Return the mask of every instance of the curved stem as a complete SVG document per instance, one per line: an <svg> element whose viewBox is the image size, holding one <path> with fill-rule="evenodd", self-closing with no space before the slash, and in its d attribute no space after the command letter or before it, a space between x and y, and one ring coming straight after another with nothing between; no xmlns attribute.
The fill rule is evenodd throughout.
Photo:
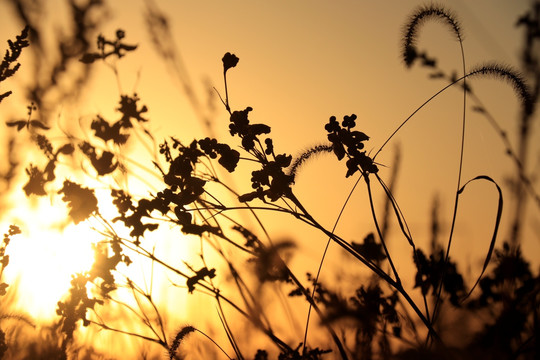
<svg viewBox="0 0 540 360"><path fill-rule="evenodd" d="M380 147L372 158L374 161L377 156L390 141L401 129L407 122L423 108L442 93L457 83L465 79L470 76L474 76L474 73L469 73L453 81L442 88L430 97L425 101L410 114L391 134Z"/></svg>

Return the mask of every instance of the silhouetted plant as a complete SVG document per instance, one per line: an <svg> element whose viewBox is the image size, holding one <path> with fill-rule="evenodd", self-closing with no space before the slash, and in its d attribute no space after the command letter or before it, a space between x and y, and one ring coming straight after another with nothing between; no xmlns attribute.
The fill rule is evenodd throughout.
<svg viewBox="0 0 540 360"><path fill-rule="evenodd" d="M28 32L30 28L26 27L22 30L21 34L16 36L15 42L8 40L9 49L6 52L2 61L0 65L0 82L1 82L14 75L18 71L20 67L20 63L17 62L22 52L22 49L29 45L28 38ZM9 91L8 90L7 92L0 94L0 103L13 92Z"/></svg>

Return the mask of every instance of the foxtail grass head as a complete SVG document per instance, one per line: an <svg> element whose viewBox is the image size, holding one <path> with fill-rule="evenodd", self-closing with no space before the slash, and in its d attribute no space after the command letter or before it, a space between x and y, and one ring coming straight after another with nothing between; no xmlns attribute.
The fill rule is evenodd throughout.
<svg viewBox="0 0 540 360"><path fill-rule="evenodd" d="M410 16L403 28L402 46L401 57L407 67L411 67L416 59L420 57L420 55L416 45L418 37L418 33L421 26L429 20L439 21L448 26L459 42L462 43L463 37L460 25L453 13L441 6L435 5L425 5L417 8Z"/></svg>

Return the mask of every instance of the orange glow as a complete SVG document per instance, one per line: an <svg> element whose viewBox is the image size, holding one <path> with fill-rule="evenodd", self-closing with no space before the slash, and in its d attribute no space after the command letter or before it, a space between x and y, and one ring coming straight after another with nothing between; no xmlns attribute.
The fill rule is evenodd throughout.
<svg viewBox="0 0 540 360"><path fill-rule="evenodd" d="M23 232L9 245L10 263L6 270L6 274L8 283L16 283L21 295L16 306L24 309L34 317L52 320L56 315L56 304L62 294L66 293L70 286L71 274L88 270L93 262L92 244L95 243L96 235L85 222L77 225L69 224L61 231L51 228L51 224L64 222L66 214L64 209L52 208L45 202L49 200L44 199L45 204L40 204L37 209L22 209L25 213L23 219L32 219L24 222Z"/></svg>

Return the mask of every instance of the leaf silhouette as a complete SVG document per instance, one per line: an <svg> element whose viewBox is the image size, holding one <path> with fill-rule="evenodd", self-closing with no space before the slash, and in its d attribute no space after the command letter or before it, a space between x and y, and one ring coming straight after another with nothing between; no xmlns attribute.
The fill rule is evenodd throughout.
<svg viewBox="0 0 540 360"><path fill-rule="evenodd" d="M148 108L144 105L139 109L137 103L139 100L138 96L135 93L132 97L125 95L121 95L120 106L118 109L123 115L122 119L120 121L122 127L127 128L133 127L130 121L131 118L135 119L139 122L147 122L148 120L142 117L142 114L148 111Z"/></svg>
<svg viewBox="0 0 540 360"><path fill-rule="evenodd" d="M130 51L136 50L138 46L139 45L131 45L125 44L121 44L117 47L121 50Z"/></svg>
<svg viewBox="0 0 540 360"><path fill-rule="evenodd" d="M101 157L96 156L91 159L92 163L98 174L102 176L108 174L112 172L117 168L118 164L117 162L113 162L114 158L114 154L108 151L104 151Z"/></svg>
<svg viewBox="0 0 540 360"><path fill-rule="evenodd" d="M384 253L382 245L375 242L375 238L373 233L369 233L365 238L362 243L358 243L352 242L352 247L368 260L378 263L386 258L386 256Z"/></svg>
<svg viewBox="0 0 540 360"><path fill-rule="evenodd" d="M121 133L122 126L120 122L116 122L111 126L105 119L98 115L96 119L91 123L91 129L93 129L96 137L100 138L106 142L110 140L119 145L125 144L130 135Z"/></svg>
<svg viewBox="0 0 540 360"><path fill-rule="evenodd" d="M27 124L27 121L25 120L18 120L16 121L7 121L6 124L9 127L17 127L17 131L19 131L23 129Z"/></svg>
<svg viewBox="0 0 540 360"><path fill-rule="evenodd" d="M97 205L97 200L92 189L85 188L68 180L64 180L63 188L58 192L63 195L62 201L67 202L70 208L69 215L76 224L86 219L94 212L98 210Z"/></svg>
<svg viewBox="0 0 540 360"><path fill-rule="evenodd" d="M49 130L50 128L41 122L37 120L32 120L29 122L30 126L37 127L45 130Z"/></svg>
<svg viewBox="0 0 540 360"><path fill-rule="evenodd" d="M87 64L91 64L97 60L102 59L104 60L110 56L115 55L119 58L123 57L128 52L137 49L138 45L130 45L122 43L121 41L125 36L125 32L119 28L116 32L116 40L107 40L103 35L98 35L97 46L100 52L96 52L86 53L78 60L81 62ZM111 49L106 51L106 48Z"/></svg>
<svg viewBox="0 0 540 360"><path fill-rule="evenodd" d="M97 60L102 58L102 56L100 54L96 53L85 53L80 59L81 62L86 64L90 64Z"/></svg>
<svg viewBox="0 0 540 360"><path fill-rule="evenodd" d="M47 181L44 176L44 173L35 166L31 164L26 170L26 172L29 177L27 184L23 188L27 196L34 195L42 196L46 195L46 190L45 192L44 186Z"/></svg>
<svg viewBox="0 0 540 360"><path fill-rule="evenodd" d="M211 269L209 270L206 266L195 273L197 274L187 279L187 284L189 293L191 293L195 290L195 286L198 282L203 280L207 275L210 279L215 277L215 269Z"/></svg>
<svg viewBox="0 0 540 360"><path fill-rule="evenodd" d="M6 290L9 285L5 283L0 283L0 296L2 296L6 295L7 291Z"/></svg>
<svg viewBox="0 0 540 360"><path fill-rule="evenodd" d="M59 148L57 153L60 154L60 153L65 155L69 155L73 153L74 149L73 145L68 143L68 144L63 145L61 148Z"/></svg>
<svg viewBox="0 0 540 360"><path fill-rule="evenodd" d="M98 155L95 148L87 142L85 142L79 146L83 152L90 160L93 166L97 172L99 176L103 176L112 172L117 168L118 164L117 162L114 162L114 154L108 151L103 151L101 156Z"/></svg>
<svg viewBox="0 0 540 360"><path fill-rule="evenodd" d="M45 130L49 130L50 128L43 123L37 120L16 120L14 121L7 121L6 124L9 127L17 127L17 131L21 130L25 127L29 128L30 126L35 128L39 128Z"/></svg>
<svg viewBox="0 0 540 360"><path fill-rule="evenodd" d="M7 91L7 92L0 94L0 102L5 98L11 95L12 93L12 91Z"/></svg>

